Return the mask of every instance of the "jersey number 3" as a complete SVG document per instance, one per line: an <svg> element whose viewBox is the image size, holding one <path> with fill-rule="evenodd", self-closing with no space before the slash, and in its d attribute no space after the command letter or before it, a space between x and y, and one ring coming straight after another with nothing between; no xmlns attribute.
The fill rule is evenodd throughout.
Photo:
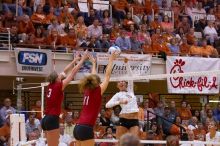
<svg viewBox="0 0 220 146"><path fill-rule="evenodd" d="M83 106L84 105L88 105L89 101L89 96L84 96Z"/></svg>
<svg viewBox="0 0 220 146"><path fill-rule="evenodd" d="M49 88L47 96L47 98L50 98L51 96L52 90L53 89Z"/></svg>

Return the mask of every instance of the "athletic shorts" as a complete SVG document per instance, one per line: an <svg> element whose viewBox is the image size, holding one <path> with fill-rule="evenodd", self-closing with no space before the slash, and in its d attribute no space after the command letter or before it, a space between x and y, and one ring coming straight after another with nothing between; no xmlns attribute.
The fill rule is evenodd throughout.
<svg viewBox="0 0 220 146"><path fill-rule="evenodd" d="M91 140L89 139L94 139L94 136L93 127L86 125L77 124L74 128L73 133L75 139L80 141Z"/></svg>
<svg viewBox="0 0 220 146"><path fill-rule="evenodd" d="M47 115L42 119L41 124L43 130L46 131L57 129L59 129L59 116L51 115Z"/></svg>
<svg viewBox="0 0 220 146"><path fill-rule="evenodd" d="M119 125L124 127L128 129L130 129L130 128L135 126L139 126L139 122L138 119L130 119L120 118L119 121Z"/></svg>

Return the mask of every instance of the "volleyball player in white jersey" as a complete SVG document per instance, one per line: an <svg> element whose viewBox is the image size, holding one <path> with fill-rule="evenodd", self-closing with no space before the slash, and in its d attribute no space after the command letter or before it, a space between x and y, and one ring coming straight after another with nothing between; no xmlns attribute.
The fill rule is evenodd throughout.
<svg viewBox="0 0 220 146"><path fill-rule="evenodd" d="M117 105L120 105L122 109L119 115L120 118L119 123L120 123L118 127L117 125L116 132L116 137L117 139L121 137L124 134L128 132L132 133L133 134L138 135L139 131L139 127L138 114L139 110L138 108L136 96L134 95L133 86L133 80L129 80L131 81L119 81L117 84L117 86L119 90L119 92L114 95L108 102L106 105L106 108L111 108ZM126 66L128 70L128 74L129 72L131 75L131 70L129 65L130 64L126 63Z"/></svg>

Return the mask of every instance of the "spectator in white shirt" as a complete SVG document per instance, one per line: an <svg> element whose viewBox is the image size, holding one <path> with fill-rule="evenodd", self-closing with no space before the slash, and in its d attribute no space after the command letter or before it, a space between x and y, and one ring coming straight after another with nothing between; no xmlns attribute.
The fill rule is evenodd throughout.
<svg viewBox="0 0 220 146"><path fill-rule="evenodd" d="M190 120L190 124L188 125L188 129L191 130L197 129L198 127L197 122L198 124L198 120L197 117L193 116Z"/></svg>
<svg viewBox="0 0 220 146"><path fill-rule="evenodd" d="M65 128L64 124L60 123L60 138L59 139L60 143L66 143L64 144L69 145L72 139L70 135L65 133L64 130L65 132Z"/></svg>
<svg viewBox="0 0 220 146"><path fill-rule="evenodd" d="M41 126L40 121L36 118L36 114L35 113L31 113L29 116L28 121L27 119L25 126L26 124L26 133L28 134L32 132L33 132L33 130L37 128L37 130L38 128L40 132L41 130Z"/></svg>
<svg viewBox="0 0 220 146"><path fill-rule="evenodd" d="M199 142L196 140L194 140L195 138L194 132L191 130L190 129L187 133L188 137L188 141ZM197 143L193 144L183 144L180 146L204 146L204 144L200 144Z"/></svg>
<svg viewBox="0 0 220 146"><path fill-rule="evenodd" d="M64 129L65 127L64 132L64 133L71 136L72 138L73 136L73 130L75 126L72 124L73 118L72 120L72 115L68 114L66 116L65 123L64 127L65 125Z"/></svg>
<svg viewBox="0 0 220 146"><path fill-rule="evenodd" d="M217 126L215 122L213 121L211 121L208 126L208 133L206 135L206 141L211 142L220 142L220 132L217 131ZM214 146L212 144L208 144L207 146Z"/></svg>
<svg viewBox="0 0 220 146"><path fill-rule="evenodd" d="M206 26L204 30L204 34L206 38L210 43L212 46L214 43L218 38L218 34L216 30L212 21L208 21L208 26Z"/></svg>
<svg viewBox="0 0 220 146"><path fill-rule="evenodd" d="M16 113L15 107L14 109L11 105L11 99L9 98L5 98L4 101L4 106L1 108L0 113L1 117L4 123L6 120L6 116L9 111L13 114Z"/></svg>

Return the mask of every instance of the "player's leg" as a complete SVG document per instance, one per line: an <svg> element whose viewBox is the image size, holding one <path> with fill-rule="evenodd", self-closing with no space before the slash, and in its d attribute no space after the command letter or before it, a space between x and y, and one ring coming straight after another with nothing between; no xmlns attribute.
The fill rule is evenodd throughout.
<svg viewBox="0 0 220 146"><path fill-rule="evenodd" d="M135 135L139 135L139 127L138 126L134 126L130 128L129 131L131 133Z"/></svg>
<svg viewBox="0 0 220 146"><path fill-rule="evenodd" d="M128 132L128 129L126 127L122 126L117 126L116 129L116 138L118 139L124 134Z"/></svg>
<svg viewBox="0 0 220 146"><path fill-rule="evenodd" d="M51 130L47 131L47 140L48 146L58 146L59 144L60 130L58 129L53 129L55 130Z"/></svg>
<svg viewBox="0 0 220 146"><path fill-rule="evenodd" d="M90 139L90 140L81 141L80 144L80 146L94 146L95 144L95 140L94 139Z"/></svg>
<svg viewBox="0 0 220 146"><path fill-rule="evenodd" d="M94 140L94 136L93 127L92 127L85 125L76 125L73 132L74 136L76 140L76 146L94 146L95 144Z"/></svg>

